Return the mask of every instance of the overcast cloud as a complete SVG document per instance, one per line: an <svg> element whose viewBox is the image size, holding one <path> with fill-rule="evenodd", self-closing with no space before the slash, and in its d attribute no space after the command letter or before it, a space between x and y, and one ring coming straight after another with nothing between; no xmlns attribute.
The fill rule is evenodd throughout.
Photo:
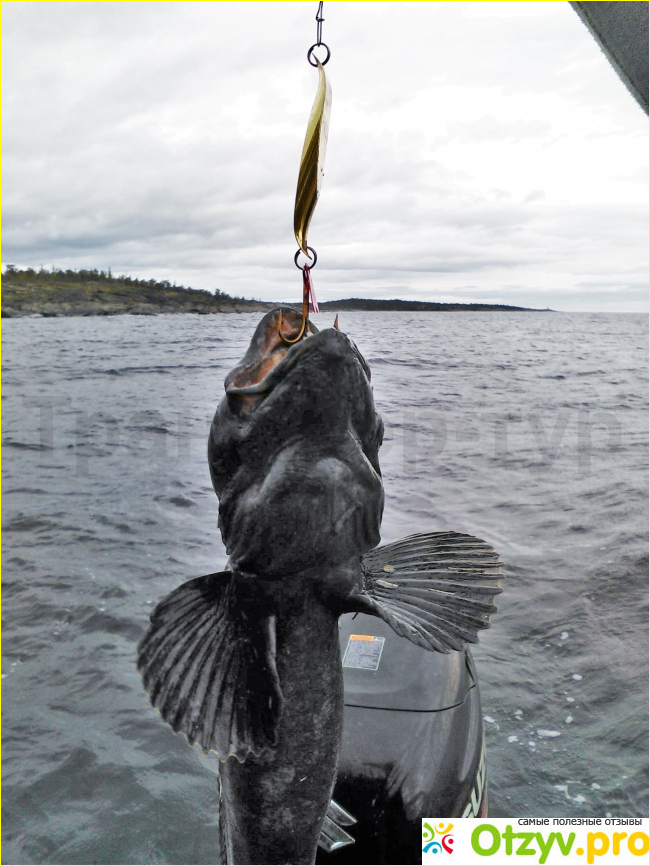
<svg viewBox="0 0 650 866"><path fill-rule="evenodd" d="M327 2L323 37L331 47L332 120L322 193L308 237L320 257L314 276L319 300L358 296L510 303L569 310L642 310L647 308L647 118L617 77L567 2ZM300 152L318 77L304 57L315 36L316 2L3 2L3 264L96 268L268 300L299 300L300 276L294 265L293 204Z"/></svg>

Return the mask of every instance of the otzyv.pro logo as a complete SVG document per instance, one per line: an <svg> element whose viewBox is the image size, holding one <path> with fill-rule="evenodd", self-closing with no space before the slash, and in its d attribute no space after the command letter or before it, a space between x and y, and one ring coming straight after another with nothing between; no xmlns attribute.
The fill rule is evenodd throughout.
<svg viewBox="0 0 650 866"><path fill-rule="evenodd" d="M432 855L444 851L451 855L453 848L453 836L451 832L454 826L452 823L444 822L440 822L433 824L423 820L423 854L427 854Z"/></svg>
<svg viewBox="0 0 650 866"><path fill-rule="evenodd" d="M634 866L647 863L650 844L648 819L634 818L507 819L455 818L453 824L443 819L429 818L422 822L422 864L454 863L469 866L476 864L542 864L546 866L570 866L574 864Z"/></svg>

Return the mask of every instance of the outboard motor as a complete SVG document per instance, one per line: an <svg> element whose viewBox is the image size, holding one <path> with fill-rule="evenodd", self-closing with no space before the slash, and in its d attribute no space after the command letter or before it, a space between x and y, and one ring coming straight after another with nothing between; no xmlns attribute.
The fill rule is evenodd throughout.
<svg viewBox="0 0 650 866"><path fill-rule="evenodd" d="M345 686L344 730L335 791L320 838L318 864L391 863L421 863L422 818L483 817L487 815L487 786L482 715L476 673L469 648L446 655L427 651L396 635L385 622L364 614L347 614L340 618L340 640Z"/></svg>

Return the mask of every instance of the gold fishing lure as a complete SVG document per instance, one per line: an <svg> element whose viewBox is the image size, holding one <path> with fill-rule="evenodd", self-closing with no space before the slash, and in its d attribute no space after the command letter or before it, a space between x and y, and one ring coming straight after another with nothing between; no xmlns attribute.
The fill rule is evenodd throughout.
<svg viewBox="0 0 650 866"><path fill-rule="evenodd" d="M323 173L328 134L331 102L331 90L322 63L316 59L319 76L318 88L308 123L300 164L294 211L294 231L297 242L303 253L311 258L307 245L307 232L319 195Z"/></svg>
<svg viewBox="0 0 650 866"><path fill-rule="evenodd" d="M294 258L295 266L302 270L303 278L302 323L297 336L291 338L285 335L282 330L283 319L281 314L279 321L279 333L283 342L289 344L297 343L303 336L308 327L309 305L315 313L319 312L310 273L317 261L316 251L307 245L307 237L308 229L320 192L328 135L331 101L331 89L323 68L330 58L329 46L322 42L323 0L320 0L316 17L317 25L317 42L310 47L306 57L311 65L318 68L319 80L317 92L308 123L300 163L294 211L294 232L299 248ZM317 48L323 48L326 52L326 56L321 63L314 53ZM298 261L301 252L308 257L309 262L299 266Z"/></svg>

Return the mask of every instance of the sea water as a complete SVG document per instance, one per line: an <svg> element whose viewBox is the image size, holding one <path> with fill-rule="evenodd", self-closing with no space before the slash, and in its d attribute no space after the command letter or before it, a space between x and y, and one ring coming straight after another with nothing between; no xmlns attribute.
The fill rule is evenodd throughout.
<svg viewBox="0 0 650 866"><path fill-rule="evenodd" d="M184 580L222 568L226 560L206 460L206 439L210 420L223 393L223 378L245 351L259 315L17 319L3 321L3 606L4 862L18 864L215 864L217 855L218 762L172 732L149 705L135 667L135 648L156 602ZM381 456L386 496L383 541L422 531L455 530L483 537L499 551L508 571L498 611L474 652L481 685L486 736L491 816L642 816L646 809L646 572L647 317L638 314L468 313L341 313L340 326L355 340L372 369L375 401L387 425ZM333 314L313 317L319 327L331 327Z"/></svg>

